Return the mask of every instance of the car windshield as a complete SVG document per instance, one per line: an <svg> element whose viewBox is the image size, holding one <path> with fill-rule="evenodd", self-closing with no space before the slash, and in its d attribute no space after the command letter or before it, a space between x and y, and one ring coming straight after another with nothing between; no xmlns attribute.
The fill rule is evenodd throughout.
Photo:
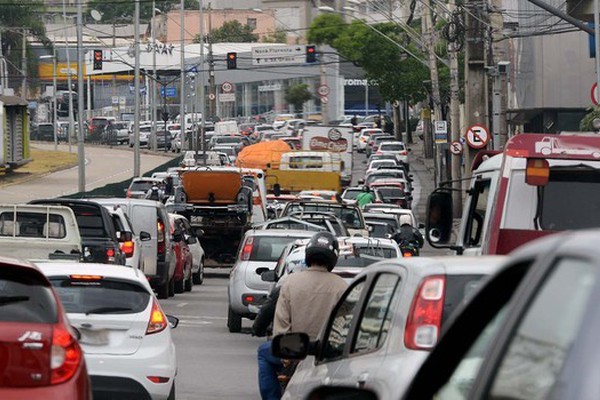
<svg viewBox="0 0 600 400"><path fill-rule="evenodd" d="M115 128L113 129L127 129L127 127L125 123L115 123L111 125Z"/></svg>
<svg viewBox="0 0 600 400"><path fill-rule="evenodd" d="M378 180L394 178L401 178L403 177L403 173L399 171L400 172L379 172L371 174L367 177L366 182L368 184L374 182Z"/></svg>
<svg viewBox="0 0 600 400"><path fill-rule="evenodd" d="M386 238L386 235L391 234L393 234L393 228L385 224L380 224L370 223L367 220L367 224L370 228L370 233L369 235L374 238Z"/></svg>
<svg viewBox="0 0 600 400"><path fill-rule="evenodd" d="M216 143L238 143L242 141L242 139L238 137L218 137L214 139Z"/></svg>
<svg viewBox="0 0 600 400"><path fill-rule="evenodd" d="M308 212L312 211L333 213L337 217L341 219L345 226L349 229L364 229L361 218L359 209L351 207L341 207L338 205L333 204L309 203L291 203L286 211L288 215L292 213L301 212L301 211Z"/></svg>
<svg viewBox="0 0 600 400"><path fill-rule="evenodd" d="M297 237L273 236L254 236L252 244L252 251L249 260L252 261L262 261L273 262L277 261L282 252L286 246L288 244L300 238Z"/></svg>
<svg viewBox="0 0 600 400"><path fill-rule="evenodd" d="M147 290L138 284L108 278L98 279L72 279L68 277L54 277L50 279L67 313L98 314L128 314L139 313L145 310L148 306L151 296Z"/></svg>
<svg viewBox="0 0 600 400"><path fill-rule="evenodd" d="M21 268L15 268L8 266L3 266L0 270L0 321L11 322L34 323L57 323L57 312L56 303L50 287L43 277L38 272L34 272L25 271Z"/></svg>
<svg viewBox="0 0 600 400"><path fill-rule="evenodd" d="M347 200L355 200L359 193L363 192L362 191L361 189L349 189L344 192L343 198Z"/></svg>
<svg viewBox="0 0 600 400"><path fill-rule="evenodd" d="M380 151L404 151L405 149L404 145L402 144L385 144L385 143L380 146Z"/></svg>
<svg viewBox="0 0 600 400"><path fill-rule="evenodd" d="M397 250L391 247L374 244L375 245L359 244L361 245L354 244L354 254L366 255L383 258L397 258L398 254Z"/></svg>

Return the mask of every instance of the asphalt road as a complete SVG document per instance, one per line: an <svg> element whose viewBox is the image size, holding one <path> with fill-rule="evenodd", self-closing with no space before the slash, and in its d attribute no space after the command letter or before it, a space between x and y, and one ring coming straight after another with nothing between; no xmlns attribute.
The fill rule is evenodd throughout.
<svg viewBox="0 0 600 400"><path fill-rule="evenodd" d="M85 168L86 176L86 189L90 190L111 183L125 180L133 177L133 152L127 148L112 148L86 145L85 152L86 164ZM15 185L4 186L0 192L0 204L13 203L24 203L34 199L45 198L53 198L78 192L78 168L74 167ZM172 153L163 154L148 154L142 153L140 159L140 170L144 173L164 163L173 157ZM37 143L32 146L45 150L52 150L54 145ZM68 152L68 145L59 145L59 150ZM78 149L73 145L73 152Z"/></svg>

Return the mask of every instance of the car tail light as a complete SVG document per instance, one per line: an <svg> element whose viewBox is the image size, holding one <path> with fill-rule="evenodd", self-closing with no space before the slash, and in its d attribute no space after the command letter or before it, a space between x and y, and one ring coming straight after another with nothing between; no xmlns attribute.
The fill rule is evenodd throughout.
<svg viewBox="0 0 600 400"><path fill-rule="evenodd" d="M382 155L383 153L378 151L376 154L377 155Z"/></svg>
<svg viewBox="0 0 600 400"><path fill-rule="evenodd" d="M147 335L162 332L168 325L168 321L159 304L156 299L153 299L153 303L150 318L146 332Z"/></svg>
<svg viewBox="0 0 600 400"><path fill-rule="evenodd" d="M135 247L135 243L132 241L125 241L120 244L121 251L125 254L127 258L132 257L134 253Z"/></svg>
<svg viewBox="0 0 600 400"><path fill-rule="evenodd" d="M82 350L74 337L63 326L55 326L53 332L51 354L51 384L60 384L72 378L76 372L80 364L82 357Z"/></svg>
<svg viewBox="0 0 600 400"><path fill-rule="evenodd" d="M423 279L419 286L412 304L406 325L404 339L406 348L417 350L428 350L434 347L439 337L445 292L445 276L430 276Z"/></svg>
<svg viewBox="0 0 600 400"><path fill-rule="evenodd" d="M128 190L126 194L127 199L128 198L131 198L132 197L132 193L131 190Z"/></svg>
<svg viewBox="0 0 600 400"><path fill-rule="evenodd" d="M406 150L402 150L404 151L400 151L399 154L402 155L408 155L408 151Z"/></svg>
<svg viewBox="0 0 600 400"><path fill-rule="evenodd" d="M106 252L107 259L109 262L113 262L115 259L115 253L116 255L115 249L111 248L108 248Z"/></svg>
<svg viewBox="0 0 600 400"><path fill-rule="evenodd" d="M155 376L147 376L147 379L156 384L165 383L169 382L170 378L169 377Z"/></svg>
<svg viewBox="0 0 600 400"><path fill-rule="evenodd" d="M164 254L165 252L165 226L163 222L159 220L157 222L157 234L158 250L158 254Z"/></svg>
<svg viewBox="0 0 600 400"><path fill-rule="evenodd" d="M407 252L403 252L403 257L413 257L413 253L409 251L405 251Z"/></svg>
<svg viewBox="0 0 600 400"><path fill-rule="evenodd" d="M248 261L252 252L253 248L253 243L254 239L253 237L249 237L244 244L240 258L243 261Z"/></svg>

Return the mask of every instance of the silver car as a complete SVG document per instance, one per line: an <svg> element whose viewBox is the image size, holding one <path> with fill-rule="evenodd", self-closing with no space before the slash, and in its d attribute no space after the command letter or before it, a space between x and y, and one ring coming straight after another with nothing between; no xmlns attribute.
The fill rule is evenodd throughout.
<svg viewBox="0 0 600 400"><path fill-rule="evenodd" d="M241 242L236 261L231 271L228 289L228 314L227 325L230 332L241 332L242 318L253 318L257 313L261 303L267 295L271 284L262 280L260 275L265 271L274 269L279 258L286 245L298 239L311 237L315 232L299 230L280 230L276 229L262 230L254 229L248 231Z"/></svg>
<svg viewBox="0 0 600 400"><path fill-rule="evenodd" d="M284 394L283 399L305 399L312 390L321 385L329 385L353 387L365 387L375 392L380 399L397 399L403 393L429 352L437 343L442 328L454 310L476 290L484 277L493 273L499 268L506 258L494 256L468 257L413 258L382 261L366 269L355 278L334 309L317 342L312 356L301 362L292 377ZM273 345L274 355L287 348L279 345L281 336L275 338ZM301 336L306 334L295 333L287 335L288 343L291 336ZM303 352L294 352L299 357L307 354L306 347Z"/></svg>

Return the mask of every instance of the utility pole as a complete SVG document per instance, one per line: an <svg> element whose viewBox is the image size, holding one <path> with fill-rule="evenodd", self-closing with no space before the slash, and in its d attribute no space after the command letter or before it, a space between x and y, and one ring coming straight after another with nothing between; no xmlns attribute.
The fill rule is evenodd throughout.
<svg viewBox="0 0 600 400"><path fill-rule="evenodd" d="M21 97L25 99L27 98L27 58L26 54L27 36L27 31L23 28L22 35L22 71L23 77L21 93Z"/></svg>
<svg viewBox="0 0 600 400"><path fill-rule="evenodd" d="M485 39L486 34L484 24L487 20L486 11L487 3L481 0L471 0L463 6L466 8L465 19L465 119L467 127L477 123L487 126L487 108L485 60L486 60ZM464 145L464 157L466 169L470 170L472 163L477 151Z"/></svg>
<svg viewBox="0 0 600 400"><path fill-rule="evenodd" d="M208 81L210 98L209 99L209 115L212 117L216 115L216 99L217 101L215 82L214 63L214 59L212 47L212 15L211 2L208 5L208 32L207 36L208 46L208 60L209 74Z"/></svg>
<svg viewBox="0 0 600 400"><path fill-rule="evenodd" d="M156 25L155 21L156 15L156 9L155 0L153 0L152 5L151 35L152 62L153 62L151 86L150 88L151 92L151 125L152 148L155 152L157 149L157 142L156 127L157 123L156 114L156 32L155 34Z"/></svg>
<svg viewBox="0 0 600 400"><path fill-rule="evenodd" d="M460 88L459 81L458 60L458 56L460 37L447 37L448 43L450 70L450 142L460 142L460 110L459 106L460 102L459 94ZM461 215L462 209L462 184L461 180L462 176L462 155L451 154L451 176L453 192L453 215L457 217ZM454 0L450 0L448 6L450 13L451 23L455 24L454 29L454 34L458 34L460 21L454 19L459 17L455 13L456 5ZM448 30L448 36L450 36L450 30Z"/></svg>
<svg viewBox="0 0 600 400"><path fill-rule="evenodd" d="M200 22L199 20L200 38L200 56L199 60L200 64L198 70L198 75L196 79L196 87L197 91L196 100L198 103L198 108L201 114L200 137L201 144L203 155L203 161L205 166L207 162L206 157L205 135L206 119L205 90L204 55L204 27L203 4L203 0L199 0L199 14ZM197 134L194 132L195 145L196 156L199 150Z"/></svg>
<svg viewBox="0 0 600 400"><path fill-rule="evenodd" d="M71 147L72 141L72 135L74 135L75 129L74 125L73 108L73 93L71 68L70 57L69 42L67 36L66 29L64 32L64 39L66 51L67 73L67 80L69 93L68 104L69 121L68 140L69 152L73 151ZM65 0L63 0L62 4L63 8L63 19L66 26L67 15L66 17L66 5Z"/></svg>
<svg viewBox="0 0 600 400"><path fill-rule="evenodd" d="M186 77L185 60L185 15L185 8L184 0L181 0L180 5L180 37L181 41L180 62L181 66L180 85L180 117L181 129L185 132L186 127L185 98L186 93L185 88ZM182 138L182 147L186 143L184 135Z"/></svg>
<svg viewBox="0 0 600 400"><path fill-rule="evenodd" d="M140 9L139 0L135 0L134 23L134 55L135 59L134 66L134 169L133 176L137 177L141 176L141 170L140 166L141 162L140 157L140 134L139 130L140 120L140 92L139 88L140 66L139 41L140 37L139 27Z"/></svg>
<svg viewBox="0 0 600 400"><path fill-rule="evenodd" d="M437 64L437 60L435 54L435 44L434 29L432 21L432 9L430 0L424 0L422 10L422 14L424 27L425 37L424 41L427 47L429 65L431 77L431 82L433 106L433 120L442 120L441 103L441 99L439 85L439 76Z"/></svg>
<svg viewBox="0 0 600 400"><path fill-rule="evenodd" d="M57 60L56 43L56 39L57 38L53 37L53 58L52 56L53 62L53 120L54 142L54 151L57 151L58 142L57 123Z"/></svg>
<svg viewBox="0 0 600 400"><path fill-rule="evenodd" d="M504 19L502 13L503 7L502 0L491 0L492 11L489 15L491 30L490 38L492 42L490 48L494 65L493 72L493 82L492 87L493 105L492 116L494 124L494 141L493 146L494 150L499 150L503 148L508 138L508 126L506 117L506 113L508 101L508 78L509 64L507 60L507 43L502 34L504 23ZM596 5L598 0L595 0Z"/></svg>
<svg viewBox="0 0 600 400"><path fill-rule="evenodd" d="M84 89L83 68L84 62L83 37L83 19L82 2L78 0L77 5L77 58L78 102L78 111L77 115L79 132L78 133L78 192L85 192L85 154L84 143L85 137L83 120L84 118L84 108L83 95Z"/></svg>
<svg viewBox="0 0 600 400"><path fill-rule="evenodd" d="M320 85L326 85L326 69L324 57L325 56L323 52L320 52L319 62L320 70ZM322 124L329 124L329 106L328 101L326 102L321 101L321 112Z"/></svg>

